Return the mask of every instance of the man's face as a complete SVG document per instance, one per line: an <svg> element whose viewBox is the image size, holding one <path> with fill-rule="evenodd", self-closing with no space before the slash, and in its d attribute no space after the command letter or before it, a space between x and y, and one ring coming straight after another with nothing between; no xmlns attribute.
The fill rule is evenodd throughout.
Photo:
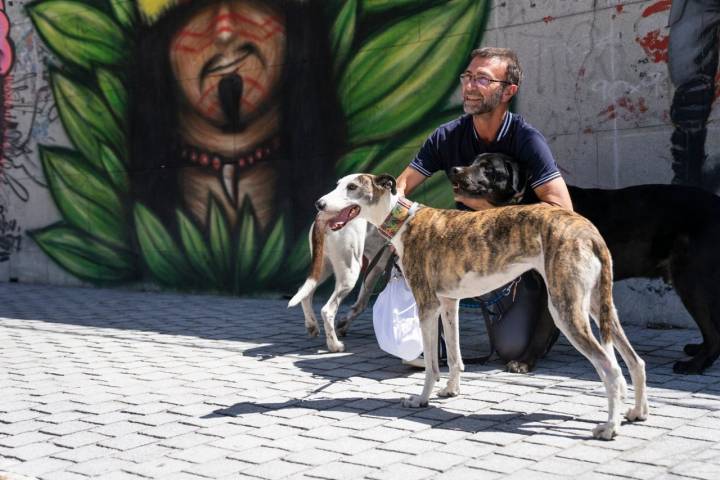
<svg viewBox="0 0 720 480"><path fill-rule="evenodd" d="M477 81L462 82L463 106L465 113L472 115L478 115L491 112L500 105L503 99L504 88L506 84L496 82L492 82L485 86L480 85ZM485 77L491 80L506 80L506 74L507 66L504 60L497 58L481 58L477 57L472 59L464 73L471 75L471 78Z"/></svg>
<svg viewBox="0 0 720 480"><path fill-rule="evenodd" d="M227 128L233 116L243 124L248 122L270 102L279 80L286 46L285 23L282 14L259 0L228 0L209 4L194 13L172 38L170 46L170 60L173 73L183 97L182 108L192 112L219 128Z"/></svg>

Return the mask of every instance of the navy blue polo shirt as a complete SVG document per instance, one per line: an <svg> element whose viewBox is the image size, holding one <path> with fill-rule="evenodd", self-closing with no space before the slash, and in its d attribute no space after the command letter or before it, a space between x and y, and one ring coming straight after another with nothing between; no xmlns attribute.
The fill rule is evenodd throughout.
<svg viewBox="0 0 720 480"><path fill-rule="evenodd" d="M554 158L543 135L528 123L518 114L507 112L496 137L493 142L487 144L479 138L474 128L471 115L464 115L437 128L427 139L410 166L427 177L440 170L449 174L452 167L470 165L476 156L483 153L502 153L512 156L528 172L528 183L532 189L561 176Z"/></svg>

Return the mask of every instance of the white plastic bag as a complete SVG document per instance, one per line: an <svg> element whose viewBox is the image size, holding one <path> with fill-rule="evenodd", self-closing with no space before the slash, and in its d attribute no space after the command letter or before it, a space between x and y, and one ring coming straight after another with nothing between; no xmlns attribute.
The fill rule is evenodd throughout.
<svg viewBox="0 0 720 480"><path fill-rule="evenodd" d="M423 352L422 337L415 300L403 276L397 269L393 269L391 277L386 287L379 295L373 307L373 324L378 344L383 351L406 360L411 360L416 358Z"/></svg>

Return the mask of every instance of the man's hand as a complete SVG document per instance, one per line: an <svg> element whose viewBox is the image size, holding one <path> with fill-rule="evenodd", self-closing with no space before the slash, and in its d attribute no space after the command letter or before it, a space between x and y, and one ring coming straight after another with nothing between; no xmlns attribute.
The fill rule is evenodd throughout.
<svg viewBox="0 0 720 480"><path fill-rule="evenodd" d="M486 200L482 198L467 197L455 193L454 197L455 201L461 203L471 209L476 211L488 209L494 207L491 203Z"/></svg>

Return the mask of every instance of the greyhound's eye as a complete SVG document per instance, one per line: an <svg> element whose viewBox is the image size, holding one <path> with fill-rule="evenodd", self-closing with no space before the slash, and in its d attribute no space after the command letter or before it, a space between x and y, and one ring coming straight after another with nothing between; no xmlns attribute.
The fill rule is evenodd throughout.
<svg viewBox="0 0 720 480"><path fill-rule="evenodd" d="M349 184L348 183L347 190L352 191L356 190L358 188L357 185L353 184Z"/></svg>

